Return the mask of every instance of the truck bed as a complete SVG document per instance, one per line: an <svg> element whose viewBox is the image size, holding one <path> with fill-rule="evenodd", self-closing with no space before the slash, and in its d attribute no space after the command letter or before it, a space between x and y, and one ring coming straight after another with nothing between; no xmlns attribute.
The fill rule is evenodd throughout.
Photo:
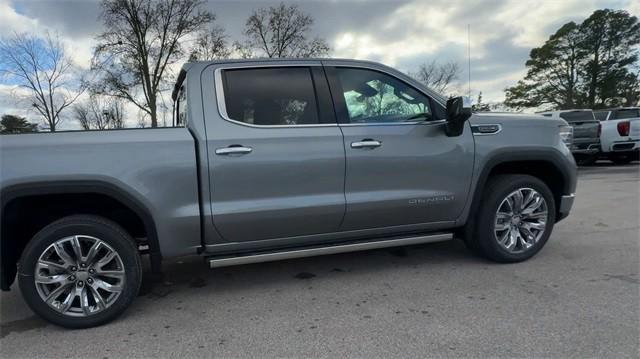
<svg viewBox="0 0 640 359"><path fill-rule="evenodd" d="M127 192L122 195L128 196L148 209L150 217L155 221L160 249L164 255L182 255L187 250L200 245L200 218L196 161L194 140L187 128L152 128L97 131L77 131L0 136L0 187L6 197L11 191L37 185L41 188L47 188L47 183L53 179L58 181L68 179L68 184L90 186L101 186L117 188Z"/></svg>

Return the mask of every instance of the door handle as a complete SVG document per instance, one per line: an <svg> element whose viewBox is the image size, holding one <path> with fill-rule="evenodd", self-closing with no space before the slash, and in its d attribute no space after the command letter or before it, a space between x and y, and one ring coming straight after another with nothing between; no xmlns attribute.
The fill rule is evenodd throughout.
<svg viewBox="0 0 640 359"><path fill-rule="evenodd" d="M357 149L362 148L375 148L380 147L382 143L380 141L369 139L364 139L364 140L351 143L351 148Z"/></svg>
<svg viewBox="0 0 640 359"><path fill-rule="evenodd" d="M252 152L252 148L248 147L245 147L237 145L233 145L225 148L219 148L215 150L215 154L218 155L223 155L242 154L248 154Z"/></svg>

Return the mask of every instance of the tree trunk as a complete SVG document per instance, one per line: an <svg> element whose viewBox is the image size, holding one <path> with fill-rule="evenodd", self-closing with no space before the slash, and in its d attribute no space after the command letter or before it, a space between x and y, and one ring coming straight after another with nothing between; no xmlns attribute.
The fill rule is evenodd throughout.
<svg viewBox="0 0 640 359"><path fill-rule="evenodd" d="M149 101L149 105L151 121L151 127L153 128L158 127L157 112L156 96L150 96Z"/></svg>

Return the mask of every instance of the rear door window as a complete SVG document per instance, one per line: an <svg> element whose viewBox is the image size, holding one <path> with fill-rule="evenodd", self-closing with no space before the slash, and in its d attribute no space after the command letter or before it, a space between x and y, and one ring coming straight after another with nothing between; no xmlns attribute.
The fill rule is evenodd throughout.
<svg viewBox="0 0 640 359"><path fill-rule="evenodd" d="M318 108L310 67L286 67L284 68L260 68L224 70L223 74L224 94L227 116L232 120L248 124L264 126L293 125L310 125L319 123Z"/></svg>

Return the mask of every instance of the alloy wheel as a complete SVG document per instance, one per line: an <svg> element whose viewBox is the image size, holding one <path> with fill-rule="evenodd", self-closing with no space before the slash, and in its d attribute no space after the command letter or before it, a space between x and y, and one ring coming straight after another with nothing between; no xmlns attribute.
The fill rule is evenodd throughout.
<svg viewBox="0 0 640 359"><path fill-rule="evenodd" d="M103 241L95 237L84 235L75 235L58 240L49 246L40 256L35 266L34 279L37 291L43 301L58 312L64 315L76 317L86 317L103 311L113 305L124 289L125 281L125 269L121 257L113 248Z"/></svg>
<svg viewBox="0 0 640 359"><path fill-rule="evenodd" d="M520 188L509 194L501 203L497 210L495 218L494 227L495 238L500 246L509 252L515 254L525 252L535 245L543 235L547 226L548 212L547 204L543 196L538 192L531 188Z"/></svg>

